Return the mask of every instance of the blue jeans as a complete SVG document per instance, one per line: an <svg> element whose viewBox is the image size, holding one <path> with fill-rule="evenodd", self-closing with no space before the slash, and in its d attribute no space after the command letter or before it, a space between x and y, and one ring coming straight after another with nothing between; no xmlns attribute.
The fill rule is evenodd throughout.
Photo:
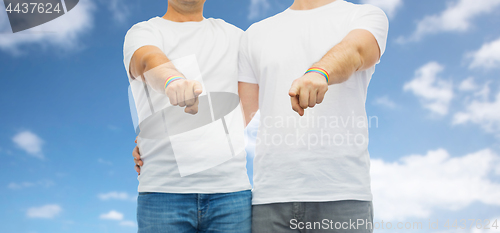
<svg viewBox="0 0 500 233"><path fill-rule="evenodd" d="M138 233L240 233L251 233L251 190L237 192L214 194L185 194L163 193L139 193L137 211L138 229Z"/></svg>

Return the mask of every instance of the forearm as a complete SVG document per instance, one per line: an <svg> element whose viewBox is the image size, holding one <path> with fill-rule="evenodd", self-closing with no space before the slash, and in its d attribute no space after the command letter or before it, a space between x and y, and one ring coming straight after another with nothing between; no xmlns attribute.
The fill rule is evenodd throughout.
<svg viewBox="0 0 500 233"><path fill-rule="evenodd" d="M245 125L248 125L257 111L258 111L259 105L259 88L258 84L254 84L242 82L239 82L238 86L238 90L241 103L242 104L243 112L245 119Z"/></svg>
<svg viewBox="0 0 500 233"><path fill-rule="evenodd" d="M328 85L339 84L346 81L352 76L354 72L367 69L375 65L380 57L380 50L377 42L375 38L370 32L360 29L352 31L338 44L331 49L319 62L315 63L312 67L317 69L308 70L302 77L293 81L292 86L289 91L291 99L292 109L297 112L300 116L304 116L304 110L309 107L313 107L323 101L325 94L328 90ZM325 82L325 78L328 78L328 84ZM328 74L323 73L326 71Z"/></svg>
<svg viewBox="0 0 500 233"><path fill-rule="evenodd" d="M364 70L369 68L376 64L380 57L380 50L377 42L374 36L369 31L358 29L350 32L340 43L335 46L318 62L313 65L313 67L318 67L326 70L330 76L328 85L341 83L347 80L354 72Z"/></svg>
<svg viewBox="0 0 500 233"><path fill-rule="evenodd" d="M175 67L172 63L162 51L156 47L152 46L144 46L136 51L133 56L131 60L130 68L130 72L133 78L139 78L147 83L155 90L161 93L165 93L165 82L168 77L175 76L179 76L183 77L182 75Z"/></svg>
<svg viewBox="0 0 500 233"><path fill-rule="evenodd" d="M313 67L318 67L323 69L327 71L330 76L329 79L328 85L337 84L344 82L356 71L361 67L362 61L359 53L356 47L351 44L347 42L342 42L332 48L321 60L313 65Z"/></svg>

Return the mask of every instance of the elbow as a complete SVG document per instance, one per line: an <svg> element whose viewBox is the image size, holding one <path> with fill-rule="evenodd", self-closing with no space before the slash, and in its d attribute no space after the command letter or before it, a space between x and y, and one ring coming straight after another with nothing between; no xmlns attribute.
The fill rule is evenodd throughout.
<svg viewBox="0 0 500 233"><path fill-rule="evenodd" d="M361 71L365 69L365 67L366 61L364 56L362 47L360 46L359 46L354 50L353 60L352 64L354 65L355 71Z"/></svg>
<svg viewBox="0 0 500 233"><path fill-rule="evenodd" d="M376 65L380 58L380 50L378 46L378 45L374 46L366 46L358 48L357 51L356 55L357 59L357 70L355 71L362 71L370 68Z"/></svg>
<svg viewBox="0 0 500 233"><path fill-rule="evenodd" d="M155 51L154 51L152 52L148 52L146 53L142 56L140 61L139 61L143 70L146 71L149 65L155 63L152 61L158 60L162 60L162 55L165 56L162 54Z"/></svg>

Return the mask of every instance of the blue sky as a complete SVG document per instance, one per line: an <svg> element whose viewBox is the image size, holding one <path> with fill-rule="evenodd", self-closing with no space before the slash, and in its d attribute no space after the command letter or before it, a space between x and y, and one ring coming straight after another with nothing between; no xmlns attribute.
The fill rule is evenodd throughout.
<svg viewBox="0 0 500 233"><path fill-rule="evenodd" d="M82 0L76 8L60 18L26 32L11 34L3 5L0 9L0 64L3 82L0 86L0 155L1 167L0 232L12 233L27 232L136 232L135 215L137 182L131 155L135 136L129 111L127 92L128 83L122 61L122 44L125 33L134 23L163 15L167 0L136 1L132 0ZM370 152L372 160L372 181L376 221L422 221L425 229L414 232L449 232L443 226L446 220L465 219L500 219L500 29L500 0L419 0L361 0L380 6L389 14L390 29L387 49L370 84L366 105L368 115L378 118L378 126L372 125L370 132ZM207 0L204 17L222 18L244 30L255 22L286 9L292 0ZM429 220L439 221L440 230L432 231L426 228ZM252 138L248 147L251 168ZM470 229L460 232L489 232Z"/></svg>

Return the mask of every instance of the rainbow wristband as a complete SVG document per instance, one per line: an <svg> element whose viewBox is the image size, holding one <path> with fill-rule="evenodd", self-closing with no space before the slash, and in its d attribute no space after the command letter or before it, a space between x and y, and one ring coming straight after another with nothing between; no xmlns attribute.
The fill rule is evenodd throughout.
<svg viewBox="0 0 500 233"><path fill-rule="evenodd" d="M311 67L311 68L307 70L305 74L312 72L318 73L322 75L326 78L327 84L329 81L329 75L327 71L321 68L317 67Z"/></svg>
<svg viewBox="0 0 500 233"><path fill-rule="evenodd" d="M175 76L170 76L165 82L164 88L166 89L169 84L176 80L183 79L184 79L184 78L180 76L177 76L173 75Z"/></svg>

